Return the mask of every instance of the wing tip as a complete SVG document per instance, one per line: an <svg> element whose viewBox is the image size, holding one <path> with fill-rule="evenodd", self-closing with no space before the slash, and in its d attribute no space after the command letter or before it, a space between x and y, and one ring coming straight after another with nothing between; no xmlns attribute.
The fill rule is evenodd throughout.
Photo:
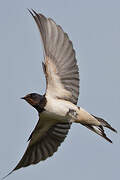
<svg viewBox="0 0 120 180"><path fill-rule="evenodd" d="M31 8L32 9L27 8L28 12L34 17L36 16L37 18L39 15L43 15L42 14L38 14L35 10Z"/></svg>
<svg viewBox="0 0 120 180"><path fill-rule="evenodd" d="M2 180L6 179L9 175L13 173L14 169L13 170L3 177L0 179Z"/></svg>
<svg viewBox="0 0 120 180"><path fill-rule="evenodd" d="M32 9L27 8L28 12L32 15L33 15Z"/></svg>

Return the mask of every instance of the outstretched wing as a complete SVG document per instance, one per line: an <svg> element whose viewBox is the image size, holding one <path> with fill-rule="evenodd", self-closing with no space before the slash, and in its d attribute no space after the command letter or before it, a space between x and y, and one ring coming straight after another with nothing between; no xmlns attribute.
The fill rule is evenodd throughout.
<svg viewBox="0 0 120 180"><path fill-rule="evenodd" d="M52 19L48 18L47 18L41 14L37 14L33 9L31 13L31 10L30 12L35 20L39 29L41 36L44 48L44 60L43 67L46 78L47 86L46 90L46 94L56 98L56 97L59 98L71 101L72 103L77 104L79 93L79 72L75 55L75 51L74 51L72 43L69 39L68 35L64 32L60 26L55 23Z"/></svg>
<svg viewBox="0 0 120 180"><path fill-rule="evenodd" d="M71 123L59 123L47 129L49 130L45 131L46 126L46 122L44 125L42 122L43 121L39 120L35 128L31 134L28 140L30 140L29 144L26 151L25 152L22 158L15 168L6 176L3 179L9 175L14 171L23 167L26 167L30 165L35 164L46 159L54 154L54 152L56 152L61 143L62 143L67 135L71 125L69 124Z"/></svg>

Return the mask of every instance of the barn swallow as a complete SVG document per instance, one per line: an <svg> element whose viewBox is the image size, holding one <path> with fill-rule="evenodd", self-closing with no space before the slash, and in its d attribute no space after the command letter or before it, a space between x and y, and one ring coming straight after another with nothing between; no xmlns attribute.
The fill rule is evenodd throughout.
<svg viewBox="0 0 120 180"><path fill-rule="evenodd" d="M61 143L63 142L67 135L72 123L79 123L101 136L111 143L113 142L106 136L104 130L104 126L115 132L117 132L113 127L104 120L89 113L81 107L78 107L77 104L79 93L79 71L72 43L67 35L60 26L55 23L51 18L46 18L44 15L36 13L34 10L29 11L34 19L38 27L41 37L44 49L44 62L42 63L43 69L46 79L46 91L44 95L40 95L36 93L29 94L22 98L23 99L32 106L38 111L39 119L37 124L35 128L28 139L29 143L27 149L24 154L22 158L17 165L9 174L10 174L14 171L23 167L26 167L32 164L35 164L46 159L54 154L57 150Z"/></svg>

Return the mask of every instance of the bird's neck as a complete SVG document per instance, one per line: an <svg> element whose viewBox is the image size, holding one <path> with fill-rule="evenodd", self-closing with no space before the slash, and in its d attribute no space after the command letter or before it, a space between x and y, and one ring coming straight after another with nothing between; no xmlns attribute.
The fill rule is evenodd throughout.
<svg viewBox="0 0 120 180"><path fill-rule="evenodd" d="M40 113L44 111L44 107L43 109L38 103L38 105L34 105L34 108Z"/></svg>
<svg viewBox="0 0 120 180"><path fill-rule="evenodd" d="M42 99L40 100L39 104L34 105L34 108L40 113L44 111L45 109L44 108L47 102L46 97L43 95Z"/></svg>

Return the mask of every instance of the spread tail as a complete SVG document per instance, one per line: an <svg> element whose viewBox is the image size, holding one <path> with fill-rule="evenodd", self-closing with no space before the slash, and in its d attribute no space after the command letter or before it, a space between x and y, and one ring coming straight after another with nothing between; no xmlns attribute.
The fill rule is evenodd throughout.
<svg viewBox="0 0 120 180"><path fill-rule="evenodd" d="M108 123L103 119L95 116L93 115L91 116L95 117L101 124L101 125L108 128L114 132L118 133L117 132L117 130L115 129Z"/></svg>
<svg viewBox="0 0 120 180"><path fill-rule="evenodd" d="M108 123L103 119L99 117L97 117L93 115L88 113L87 111L80 107L76 114L75 113L73 114L72 112L72 122L79 123L86 127L92 131L99 135L111 143L113 142L106 136L104 129L104 127L108 128L114 132L118 133L117 132L116 129L115 129Z"/></svg>
<svg viewBox="0 0 120 180"><path fill-rule="evenodd" d="M114 132L118 133L117 132L117 130L115 129L108 123L103 119L95 116L93 114L92 116L97 119L100 123L102 125L96 126L89 124L83 124L82 122L82 126L83 125L89 129L96 133L105 139L109 142L112 143L111 139L109 139L106 135L104 131L104 127L106 127L113 131Z"/></svg>

